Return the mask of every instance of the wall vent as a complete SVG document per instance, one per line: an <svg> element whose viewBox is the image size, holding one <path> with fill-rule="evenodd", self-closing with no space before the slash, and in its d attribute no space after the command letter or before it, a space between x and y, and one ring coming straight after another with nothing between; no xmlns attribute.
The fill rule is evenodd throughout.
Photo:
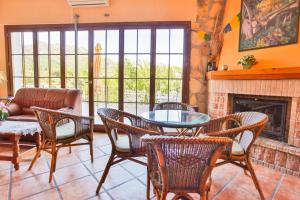
<svg viewBox="0 0 300 200"><path fill-rule="evenodd" d="M70 6L75 7L104 7L109 6L109 0L67 0L67 2L68 2Z"/></svg>

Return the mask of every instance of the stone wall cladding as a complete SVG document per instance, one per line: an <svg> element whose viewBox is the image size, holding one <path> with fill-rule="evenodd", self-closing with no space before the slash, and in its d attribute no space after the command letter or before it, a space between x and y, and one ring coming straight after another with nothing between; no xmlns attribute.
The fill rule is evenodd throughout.
<svg viewBox="0 0 300 200"><path fill-rule="evenodd" d="M209 43L199 37L197 33L199 31L203 31L209 33L213 31L215 24L219 27L222 26L222 22L223 16L226 0L198 0L198 13L196 17L195 22L192 22L191 45L191 53L190 80L189 87L190 85L189 98L190 104L194 106L198 106L198 110L201 112L206 112L207 108L207 82L205 78L206 72L206 68L209 57L210 48ZM218 18L218 23L215 22Z"/></svg>

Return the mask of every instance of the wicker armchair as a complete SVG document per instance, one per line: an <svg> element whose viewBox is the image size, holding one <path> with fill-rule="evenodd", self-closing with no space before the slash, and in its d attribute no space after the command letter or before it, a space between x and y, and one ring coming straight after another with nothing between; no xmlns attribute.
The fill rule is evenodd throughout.
<svg viewBox="0 0 300 200"><path fill-rule="evenodd" d="M165 200L168 193L170 192L175 193L175 197L172 199L179 199L182 197L192 200L188 193L196 193L200 194L202 200L207 199L211 184L211 173L217 160L227 144L231 144L232 140L228 138L208 137L199 138L195 137L181 137L159 136L144 136L141 140L147 144L148 162L148 168L151 182L152 182L158 200Z"/></svg>
<svg viewBox="0 0 300 200"><path fill-rule="evenodd" d="M264 196L258 181L251 163L250 154L250 149L252 145L256 139L261 133L264 127L268 121L268 116L265 114L257 112L243 112L229 115L211 120L205 127L205 131L209 136L228 137L234 140L233 144L227 146L225 151L222 153L221 158L223 161L216 164L216 167L227 163L231 163L240 167L244 169L246 175L248 170L251 175L253 181L260 195L261 199L264 199Z"/></svg>
<svg viewBox="0 0 300 200"><path fill-rule="evenodd" d="M147 164L141 161L133 158L136 157L142 157L146 156L146 147L142 143L140 138L146 134L156 135L160 133L157 132L157 128L152 126L148 123L144 121L139 117L135 115L117 110L109 108L102 108L98 110L98 114L100 117L105 127L107 133L111 142L112 148L112 152L102 176L96 191L96 194L98 194L102 185L105 181L111 166L127 159L133 161L142 165L147 166ZM129 120L130 124L123 123L127 120ZM147 198L149 198L149 190L147 190ZM124 135L120 135L119 133L124 133ZM147 180L148 185L150 180Z"/></svg>
<svg viewBox="0 0 300 200"><path fill-rule="evenodd" d="M187 104L183 103L175 102L162 102L164 103L160 103L154 106L153 110L182 110L191 111L195 112L195 109L191 106Z"/></svg>
<svg viewBox="0 0 300 200"><path fill-rule="evenodd" d="M63 147L69 147L71 152L71 146L86 145L90 145L90 153L92 163L93 161L93 118L80 116L64 112L56 111L43 108L31 107L35 114L42 130L42 143L30 165L29 169L30 171L35 162L40 155L42 150L46 151L52 155L50 171L49 182L51 182L54 171L55 173L58 150ZM80 139L84 139L88 142L72 143Z"/></svg>

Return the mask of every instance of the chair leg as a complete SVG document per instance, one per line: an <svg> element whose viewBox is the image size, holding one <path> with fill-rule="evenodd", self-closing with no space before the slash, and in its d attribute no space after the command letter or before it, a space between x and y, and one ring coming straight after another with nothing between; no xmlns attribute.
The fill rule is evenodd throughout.
<svg viewBox="0 0 300 200"><path fill-rule="evenodd" d="M104 183L109 171L111 166L112 166L112 163L114 159L115 154L114 156L113 152L110 157L103 173L97 188L96 193L98 195L102 185Z"/></svg>
<svg viewBox="0 0 300 200"><path fill-rule="evenodd" d="M200 200L207 200L208 198L208 192L207 191L200 194Z"/></svg>
<svg viewBox="0 0 300 200"><path fill-rule="evenodd" d="M255 173L251 162L249 158L246 159L246 164L247 168L249 171L251 175L251 176L256 188L257 188L258 191L261 199L264 200L264 198L265 200L264 195L258 181L257 177Z"/></svg>
<svg viewBox="0 0 300 200"><path fill-rule="evenodd" d="M71 144L69 146L69 154L71 154L72 153Z"/></svg>
<svg viewBox="0 0 300 200"><path fill-rule="evenodd" d="M162 191L160 195L160 200L166 200L167 194L169 194L165 191Z"/></svg>
<svg viewBox="0 0 300 200"><path fill-rule="evenodd" d="M53 176L53 172L55 171L56 161L56 157L57 153L56 148L56 144L54 143L52 143L51 156L52 154L51 163L49 178L49 184L52 180Z"/></svg>
<svg viewBox="0 0 300 200"><path fill-rule="evenodd" d="M148 170L147 171L147 186L146 184L147 189L146 187L147 191L146 192L147 200L150 200L150 178Z"/></svg>
<svg viewBox="0 0 300 200"><path fill-rule="evenodd" d="M93 140L91 140L89 141L90 145L90 151L91 161L93 164L94 159L93 148Z"/></svg>
<svg viewBox="0 0 300 200"><path fill-rule="evenodd" d="M42 144L38 149L28 169L29 170L31 170L38 157L40 156L41 152L43 149L45 145L45 142L42 143Z"/></svg>

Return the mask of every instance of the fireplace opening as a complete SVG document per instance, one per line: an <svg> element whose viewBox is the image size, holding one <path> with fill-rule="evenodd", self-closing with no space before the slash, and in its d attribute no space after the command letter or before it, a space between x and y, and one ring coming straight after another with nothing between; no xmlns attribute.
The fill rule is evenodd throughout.
<svg viewBox="0 0 300 200"><path fill-rule="evenodd" d="M233 95L232 102L232 109L233 113L237 112L254 111L261 112L267 114L269 118L269 120L264 129L261 136L285 142L287 142L287 134L286 136L287 130L287 116L289 101L283 98L277 97L271 98L273 97L251 96L237 95Z"/></svg>

